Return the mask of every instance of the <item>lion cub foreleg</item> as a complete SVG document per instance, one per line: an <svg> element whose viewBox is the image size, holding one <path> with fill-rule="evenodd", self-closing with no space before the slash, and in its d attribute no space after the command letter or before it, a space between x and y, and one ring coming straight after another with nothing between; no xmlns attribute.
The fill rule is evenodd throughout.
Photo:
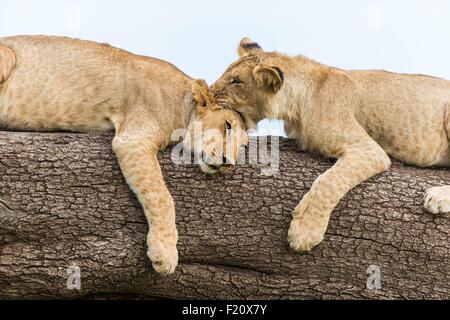
<svg viewBox="0 0 450 320"><path fill-rule="evenodd" d="M178 262L178 254L176 246L178 240L178 236L175 221L175 209L173 200L165 184L157 158L157 149L148 138L144 138L137 136L123 134L116 136L113 142L113 149L116 154L124 176L133 191L135 192L143 207L149 224L149 233L147 238L148 254L154 268L158 273L165 274L170 274L174 272Z"/></svg>
<svg viewBox="0 0 450 320"><path fill-rule="evenodd" d="M373 141L366 141L349 146L345 148L342 156L335 165L317 179L310 190L304 197L293 213L294 218L291 224L288 238L291 248L297 251L309 251L323 240L329 221L331 212L347 192L365 180L388 169L390 165L390 159L383 149Z"/></svg>

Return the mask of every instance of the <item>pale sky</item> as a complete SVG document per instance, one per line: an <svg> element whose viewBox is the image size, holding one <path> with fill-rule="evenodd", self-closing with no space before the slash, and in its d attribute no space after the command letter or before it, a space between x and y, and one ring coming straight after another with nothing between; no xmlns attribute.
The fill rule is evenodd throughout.
<svg viewBox="0 0 450 320"><path fill-rule="evenodd" d="M0 36L31 34L64 35L108 43L136 53L157 57L172 62L192 77L206 79L210 84L219 77L230 63L237 59L236 48L241 38L248 36L257 41L267 50L275 50L290 54L304 54L323 63L342 68L361 69L385 69L398 72L427 74L450 79L450 0L317 0L313 1L237 0L218 1L206 0L155 0L151 1L131 0L0 0ZM282 130L279 123L265 124L261 127Z"/></svg>

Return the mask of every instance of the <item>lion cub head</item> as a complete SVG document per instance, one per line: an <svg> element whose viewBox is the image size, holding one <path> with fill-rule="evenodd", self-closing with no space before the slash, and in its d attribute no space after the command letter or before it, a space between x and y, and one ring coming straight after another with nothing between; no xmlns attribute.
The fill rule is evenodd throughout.
<svg viewBox="0 0 450 320"><path fill-rule="evenodd" d="M243 120L237 112L217 104L213 94L209 89L204 80L196 80L192 86L192 91L196 106L194 119L189 123L185 145L188 144L190 149L198 156L198 160L202 171L209 174L213 174L226 171L230 167L236 165L241 147L249 143L245 125Z"/></svg>
<svg viewBox="0 0 450 320"><path fill-rule="evenodd" d="M267 53L255 42L245 37L240 43L238 50L240 59L229 67L224 74L212 87L212 88L219 103L229 106L242 114L248 127L252 129L256 128L256 124L264 118L267 110L270 99L282 88L285 78L280 66L276 65L278 55L275 53Z"/></svg>

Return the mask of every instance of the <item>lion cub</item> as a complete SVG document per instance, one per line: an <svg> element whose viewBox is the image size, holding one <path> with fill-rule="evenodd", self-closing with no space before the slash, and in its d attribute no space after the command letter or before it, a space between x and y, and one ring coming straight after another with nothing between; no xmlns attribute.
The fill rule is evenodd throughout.
<svg viewBox="0 0 450 320"><path fill-rule="evenodd" d="M12 129L45 131L62 129L82 132L115 129L116 135L113 142L113 149L117 156L123 173L132 190L136 193L144 209L149 223L148 254L156 271L162 274L172 273L177 265L178 255L176 246L178 237L175 222L175 210L173 200L165 185L157 159L157 153L171 142L171 135L175 129L188 128L186 138L189 150L202 155L201 168L208 173L215 173L236 162L240 145L247 142L244 123L236 112L219 107L204 81L194 81L171 64L152 58L140 56L106 45L66 38L26 36L22 37L0 38L0 124ZM205 139L203 133L213 129L224 139ZM202 128L200 132L195 132L199 122ZM245 134L231 135L232 130Z"/></svg>
<svg viewBox="0 0 450 320"><path fill-rule="evenodd" d="M291 57L275 52L267 53L256 43L245 37L239 45L240 60L231 65L222 77L212 86L220 104L226 104L243 114L250 128L264 118L281 119L285 121L288 134L299 141L303 147L339 159L335 165L318 178L295 210L289 233L289 243L295 251L309 251L323 240L332 211L347 192L365 180L390 168L390 156L405 163L422 167L450 165L450 81L421 75L398 74L382 71L348 71L326 66L301 56ZM428 189L425 199L425 208L436 215L450 212L450 186Z"/></svg>

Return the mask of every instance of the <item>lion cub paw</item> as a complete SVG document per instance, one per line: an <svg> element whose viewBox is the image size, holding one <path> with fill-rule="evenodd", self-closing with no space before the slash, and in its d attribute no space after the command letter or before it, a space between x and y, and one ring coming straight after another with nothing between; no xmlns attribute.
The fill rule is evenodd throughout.
<svg viewBox="0 0 450 320"><path fill-rule="evenodd" d="M424 203L424 208L431 213L436 214L450 214L450 186L444 186L442 187L434 187L427 190L426 193Z"/></svg>
<svg viewBox="0 0 450 320"><path fill-rule="evenodd" d="M176 268L178 264L178 253L176 245L172 245L166 244L162 241L153 239L148 241L148 252L147 254L152 263L153 267L155 271L163 275L168 275L174 273Z"/></svg>
<svg viewBox="0 0 450 320"><path fill-rule="evenodd" d="M328 226L328 221L329 213L318 211L312 203L308 194L302 199L302 200L293 213L294 220L291 223L288 235L288 240L291 248L297 252L307 252L322 242Z"/></svg>
<svg viewBox="0 0 450 320"><path fill-rule="evenodd" d="M324 229L319 227L313 226L299 219L294 219L291 223L288 235L288 239L290 246L294 251L299 252L309 252L313 248L318 245L323 241L325 233Z"/></svg>

